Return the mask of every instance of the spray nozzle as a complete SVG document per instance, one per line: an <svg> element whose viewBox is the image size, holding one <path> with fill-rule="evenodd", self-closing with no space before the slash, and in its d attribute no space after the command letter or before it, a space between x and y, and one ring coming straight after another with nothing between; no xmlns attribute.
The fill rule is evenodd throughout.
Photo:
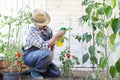
<svg viewBox="0 0 120 80"><path fill-rule="evenodd" d="M66 28L65 27L61 27L60 30L66 30Z"/></svg>

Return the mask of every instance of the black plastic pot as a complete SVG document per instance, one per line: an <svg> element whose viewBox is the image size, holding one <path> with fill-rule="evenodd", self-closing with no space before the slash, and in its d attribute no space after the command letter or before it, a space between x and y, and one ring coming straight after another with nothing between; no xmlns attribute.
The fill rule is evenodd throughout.
<svg viewBox="0 0 120 80"><path fill-rule="evenodd" d="M21 74L18 72L4 72L3 75L3 80L19 80L19 76Z"/></svg>

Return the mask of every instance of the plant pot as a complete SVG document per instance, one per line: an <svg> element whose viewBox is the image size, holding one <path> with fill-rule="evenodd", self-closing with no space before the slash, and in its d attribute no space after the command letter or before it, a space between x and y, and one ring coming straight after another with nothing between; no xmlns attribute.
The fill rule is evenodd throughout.
<svg viewBox="0 0 120 80"><path fill-rule="evenodd" d="M3 75L3 80L19 80L19 76L21 74L18 72L4 72Z"/></svg>
<svg viewBox="0 0 120 80"><path fill-rule="evenodd" d="M0 68L5 68L9 67L10 63L9 65L9 62L2 60L0 60Z"/></svg>

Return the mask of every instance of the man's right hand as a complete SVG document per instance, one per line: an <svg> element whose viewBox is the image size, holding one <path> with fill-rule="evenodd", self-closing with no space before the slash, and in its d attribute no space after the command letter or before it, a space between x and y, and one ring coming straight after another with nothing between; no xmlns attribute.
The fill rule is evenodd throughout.
<svg viewBox="0 0 120 80"><path fill-rule="evenodd" d="M61 36L65 36L64 35L66 31L67 30L60 30L56 33L55 38L57 39L63 37Z"/></svg>
<svg viewBox="0 0 120 80"><path fill-rule="evenodd" d="M60 30L49 40L48 41L48 47L51 47L57 39L63 37L61 36L65 36L64 35L66 31L67 30Z"/></svg>

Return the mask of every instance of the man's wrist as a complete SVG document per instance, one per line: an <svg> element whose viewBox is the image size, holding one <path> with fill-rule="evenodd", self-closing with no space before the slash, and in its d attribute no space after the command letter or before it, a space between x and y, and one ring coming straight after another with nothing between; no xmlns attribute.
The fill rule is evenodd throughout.
<svg viewBox="0 0 120 80"><path fill-rule="evenodd" d="M54 36L51 38L55 41L58 39L56 38L58 37Z"/></svg>

